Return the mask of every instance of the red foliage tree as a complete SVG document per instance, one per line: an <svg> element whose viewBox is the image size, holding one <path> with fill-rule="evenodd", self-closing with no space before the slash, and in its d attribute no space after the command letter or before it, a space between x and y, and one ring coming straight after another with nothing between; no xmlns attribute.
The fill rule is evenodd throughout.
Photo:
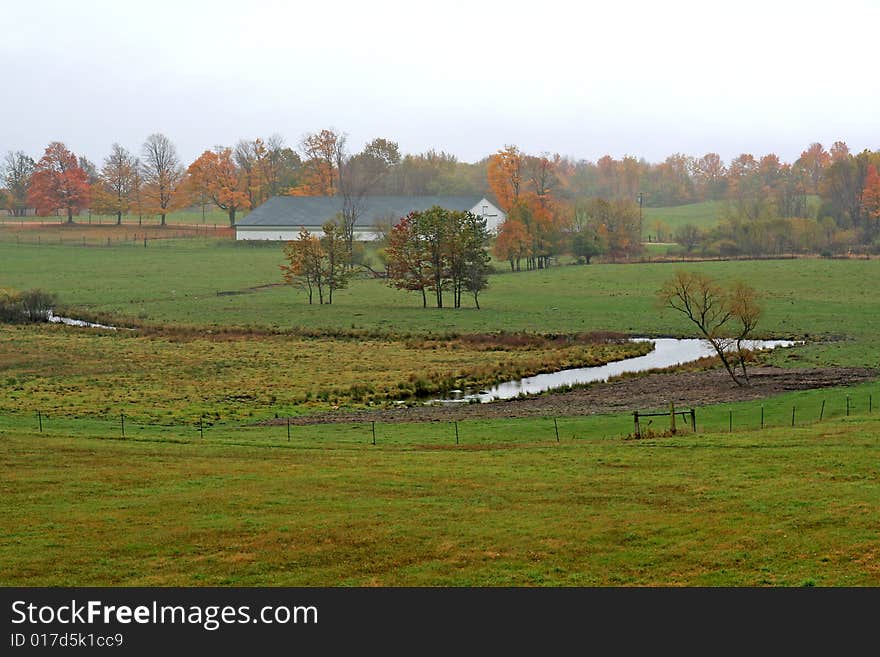
<svg viewBox="0 0 880 657"><path fill-rule="evenodd" d="M79 166L77 157L60 142L52 142L46 149L44 154L35 167L28 192L28 203L36 208L39 215L46 216L59 209L65 209L67 216L67 223L73 223L74 214L87 207L90 199L90 189L87 173Z"/></svg>
<svg viewBox="0 0 880 657"><path fill-rule="evenodd" d="M880 175L875 165L872 164L868 167L862 194L862 207L869 220L869 224L872 233L875 233L880 222Z"/></svg>

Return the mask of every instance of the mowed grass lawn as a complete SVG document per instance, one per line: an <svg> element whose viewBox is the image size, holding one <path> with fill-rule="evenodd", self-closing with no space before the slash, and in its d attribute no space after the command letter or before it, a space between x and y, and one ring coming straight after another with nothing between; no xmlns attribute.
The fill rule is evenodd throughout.
<svg viewBox="0 0 880 657"><path fill-rule="evenodd" d="M879 419L863 415L802 428L631 441L598 438L496 448L364 446L328 449L286 449L282 444L255 446L183 443L153 443L42 436L30 433L3 433L0 530L0 585L304 585L309 586L494 585L875 586L880 584L880 484L877 464Z"/></svg>

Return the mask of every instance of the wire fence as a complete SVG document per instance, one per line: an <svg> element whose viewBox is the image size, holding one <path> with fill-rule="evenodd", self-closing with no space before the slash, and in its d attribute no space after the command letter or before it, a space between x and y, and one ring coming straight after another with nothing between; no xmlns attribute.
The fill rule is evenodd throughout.
<svg viewBox="0 0 880 657"><path fill-rule="evenodd" d="M117 415L91 418L74 418L37 409L31 417L20 415L0 415L0 429L14 429L52 436L84 436L123 440L284 445L292 447L367 446L431 447L504 446L532 443L557 443L581 440L612 439L650 439L691 434L728 434L777 428L797 428L853 416L869 416L879 412L880 386L862 386L849 392L812 393L802 398L769 398L760 403L719 404L701 407L635 411L629 414L509 418L457 419L425 421L385 421L373 419L302 424L301 418L280 416L259 422L234 423L203 415L188 422L151 422L122 413Z"/></svg>

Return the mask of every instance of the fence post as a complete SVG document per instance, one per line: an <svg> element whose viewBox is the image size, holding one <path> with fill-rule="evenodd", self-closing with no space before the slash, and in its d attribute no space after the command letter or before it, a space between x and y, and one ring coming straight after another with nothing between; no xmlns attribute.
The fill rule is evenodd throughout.
<svg viewBox="0 0 880 657"><path fill-rule="evenodd" d="M848 417L850 413L850 398L848 394L846 397L846 416Z"/></svg>
<svg viewBox="0 0 880 657"><path fill-rule="evenodd" d="M458 425L457 421L454 421L455 431L456 441L456 445L459 445L459 434Z"/></svg>
<svg viewBox="0 0 880 657"><path fill-rule="evenodd" d="M125 429L124 416L124 412L120 413L121 419L121 434L124 439L125 436Z"/></svg>
<svg viewBox="0 0 880 657"><path fill-rule="evenodd" d="M674 401L670 401L670 423L671 421L670 430L673 435L677 432L676 431L675 414Z"/></svg>
<svg viewBox="0 0 880 657"><path fill-rule="evenodd" d="M732 410L730 410L729 413L729 433L732 433Z"/></svg>
<svg viewBox="0 0 880 657"><path fill-rule="evenodd" d="M372 441L372 445L376 445L375 421L371 421Z"/></svg>
<svg viewBox="0 0 880 657"><path fill-rule="evenodd" d="M869 394L869 413L873 412L872 411L872 394Z"/></svg>
<svg viewBox="0 0 880 657"><path fill-rule="evenodd" d="M697 429L696 428L696 420L695 409L692 408L690 411L690 415L692 428L695 433L696 433Z"/></svg>
<svg viewBox="0 0 880 657"><path fill-rule="evenodd" d="M291 438L290 435L290 417L288 416L286 421L287 429L287 440L289 443Z"/></svg>
<svg viewBox="0 0 880 657"><path fill-rule="evenodd" d="M634 430L636 438L641 438L640 430L639 415L638 411L633 411L634 421Z"/></svg>
<svg viewBox="0 0 880 657"><path fill-rule="evenodd" d="M825 400L823 399L822 401L819 420L822 421L824 416Z"/></svg>
<svg viewBox="0 0 880 657"><path fill-rule="evenodd" d="M761 409L761 429L765 428L764 427L764 407L762 404Z"/></svg>
<svg viewBox="0 0 880 657"><path fill-rule="evenodd" d="M42 420L41 411L37 410L37 414L39 426L39 432L42 433L43 431Z"/></svg>
<svg viewBox="0 0 880 657"><path fill-rule="evenodd" d="M560 441L557 420L556 416L553 418L556 437L557 442L561 442Z"/></svg>
<svg viewBox="0 0 880 657"><path fill-rule="evenodd" d="M795 425L795 414L796 408L797 407L793 406L792 411L792 415L791 426L794 427Z"/></svg>

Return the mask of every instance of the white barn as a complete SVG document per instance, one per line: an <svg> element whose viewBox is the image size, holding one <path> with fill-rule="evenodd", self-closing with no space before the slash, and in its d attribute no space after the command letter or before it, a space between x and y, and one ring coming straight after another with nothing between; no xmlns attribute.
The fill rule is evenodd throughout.
<svg viewBox="0 0 880 657"><path fill-rule="evenodd" d="M303 227L316 236L322 236L322 225L342 212L342 199L338 197L316 196L277 196L269 199L235 224L236 240L265 240L288 241L296 239ZM423 211L435 206L456 211L469 211L478 216L485 217L488 230L495 233L507 216L497 205L484 196L383 196L365 196L361 203L361 212L354 227L355 239L366 241L377 239L376 226L382 222L396 223L399 219L414 211Z"/></svg>

